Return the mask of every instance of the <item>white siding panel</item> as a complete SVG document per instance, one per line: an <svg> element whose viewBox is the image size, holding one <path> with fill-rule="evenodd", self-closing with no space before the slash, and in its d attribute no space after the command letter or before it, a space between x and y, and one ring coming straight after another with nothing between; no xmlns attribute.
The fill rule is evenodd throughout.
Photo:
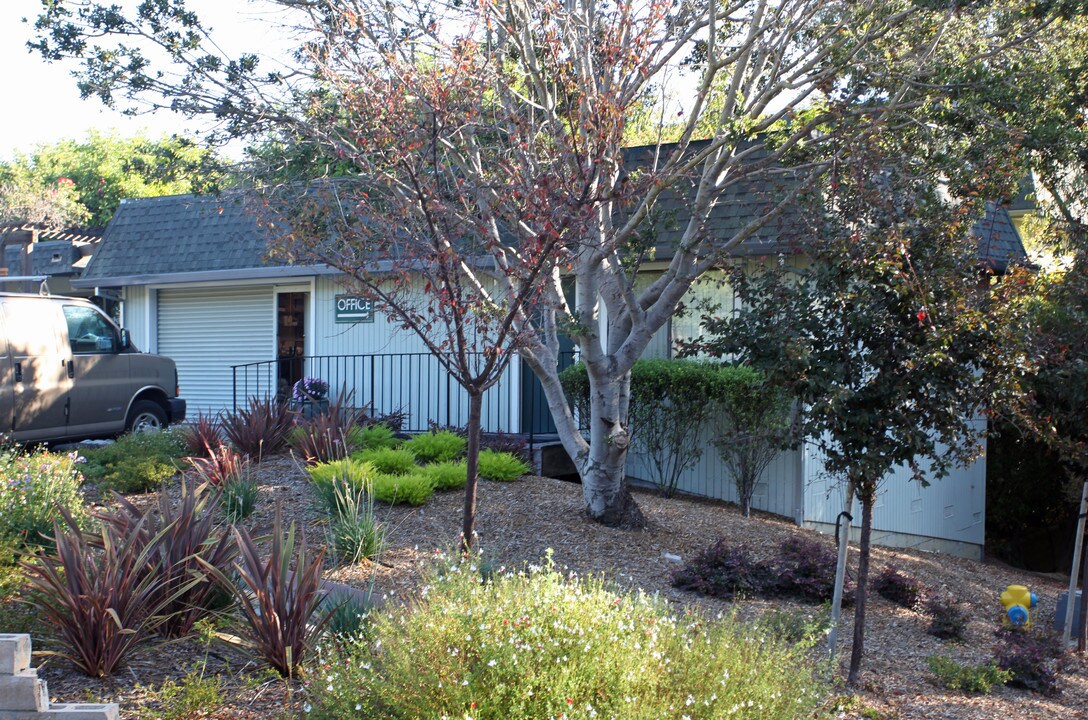
<svg viewBox="0 0 1088 720"><path fill-rule="evenodd" d="M150 339L148 335L150 306L148 289L144 286L129 286L124 289L122 308L122 326L129 330L131 341L139 350L147 352L150 347Z"/></svg>
<svg viewBox="0 0 1088 720"><path fill-rule="evenodd" d="M984 545L985 527L985 459L980 458L967 467L955 468L943 479L929 478L928 463L919 463L923 475L930 483L924 487L907 467L896 467L881 481L874 509L874 530L980 545ZM810 447L806 464L805 521L833 524L842 507L844 483L838 478L827 476L818 452ZM855 526L860 525L860 513L855 513Z"/></svg>
<svg viewBox="0 0 1088 720"><path fill-rule="evenodd" d="M188 415L194 418L198 412L212 413L231 408L233 404L233 376L230 366L273 359L275 335L272 286L251 286L240 288L162 289L158 291L157 315L158 337L158 352L174 359L178 367L181 396L188 402ZM251 395L259 389L250 387ZM259 388L266 393L270 388Z"/></svg>

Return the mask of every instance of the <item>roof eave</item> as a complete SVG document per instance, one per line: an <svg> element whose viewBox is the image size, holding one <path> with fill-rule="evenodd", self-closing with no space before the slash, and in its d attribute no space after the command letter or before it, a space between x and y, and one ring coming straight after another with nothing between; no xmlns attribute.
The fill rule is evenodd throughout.
<svg viewBox="0 0 1088 720"><path fill-rule="evenodd" d="M139 274L123 276L101 277L84 277L71 283L75 288L117 287L204 282L253 280L340 274L340 271L325 265L287 265L266 267L151 274Z"/></svg>

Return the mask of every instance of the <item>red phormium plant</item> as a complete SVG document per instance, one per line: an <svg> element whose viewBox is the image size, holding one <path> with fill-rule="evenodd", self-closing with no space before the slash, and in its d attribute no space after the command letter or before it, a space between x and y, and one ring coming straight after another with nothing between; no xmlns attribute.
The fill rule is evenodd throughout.
<svg viewBox="0 0 1088 720"><path fill-rule="evenodd" d="M217 488L221 488L227 484L240 480L245 476L249 468L250 461L248 456L235 452L231 447L220 445L215 449L205 448L205 457L191 457L187 458L201 481Z"/></svg>
<svg viewBox="0 0 1088 720"><path fill-rule="evenodd" d="M182 434L190 456L197 457L209 453L210 449L219 447L222 443L222 423L219 416L200 413L189 424Z"/></svg>
<svg viewBox="0 0 1088 720"><path fill-rule="evenodd" d="M251 457L260 457L278 452L285 447L288 434L292 426L293 418L285 403L270 399L263 400L257 397L252 397L244 408L224 414L222 421L223 432L236 450Z"/></svg>
<svg viewBox="0 0 1088 720"><path fill-rule="evenodd" d="M309 465L341 459L348 456L356 447L361 429L359 425L362 415L360 411L350 406L350 395L343 389L325 411L316 414L310 418L297 420L297 427L290 433L288 441L292 449Z"/></svg>
<svg viewBox="0 0 1088 720"><path fill-rule="evenodd" d="M239 557L233 568L238 580L232 586L245 625L239 632L249 643L253 652L283 676L292 678L330 618L328 612L311 624L326 595L322 588L323 549L313 556L308 556L305 534L301 532L296 554L294 523L284 534L280 511L277 507L272 533L270 553L267 559L262 558L256 543L244 528L234 528ZM220 569L205 565L210 572L226 582L226 576Z"/></svg>
<svg viewBox="0 0 1088 720"><path fill-rule="evenodd" d="M156 628L157 633L168 638L181 637L189 633L195 623L221 603L225 590L219 579L203 570L207 566L226 570L238 552L228 531L218 526L215 516L219 496L218 491L210 491L207 484L193 484L182 481L179 498L174 503L166 492L160 493L157 511L141 509L118 495L119 509L98 516L104 525L125 536L130 535L145 559L141 571L152 578L151 601L163 618Z"/></svg>
<svg viewBox="0 0 1088 720"><path fill-rule="evenodd" d="M33 562L20 563L27 574L29 590L24 598L55 630L62 647L54 653L69 660L82 672L95 677L107 677L124 663L131 652L150 641L164 621L163 612L169 599L159 584L157 560L150 553L148 518L142 517L127 525L103 524L96 534L84 533L62 507L63 521L54 524L55 548L36 552Z"/></svg>

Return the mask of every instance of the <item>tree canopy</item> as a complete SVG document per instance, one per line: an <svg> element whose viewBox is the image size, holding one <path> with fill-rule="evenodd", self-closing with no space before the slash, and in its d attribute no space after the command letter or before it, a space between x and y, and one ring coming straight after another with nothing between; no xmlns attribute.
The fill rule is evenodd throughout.
<svg viewBox="0 0 1088 720"><path fill-rule="evenodd" d="M38 147L26 153L18 153L9 161L0 163L0 195L7 206L14 208L6 213L11 219L38 224L101 227L108 223L122 199L176 194L211 192L224 183L225 174L216 166L217 158L212 151L190 139L176 136L151 139L143 136L123 137L114 134L91 132L85 139L63 141ZM40 208L43 201L52 206L53 211L44 214Z"/></svg>

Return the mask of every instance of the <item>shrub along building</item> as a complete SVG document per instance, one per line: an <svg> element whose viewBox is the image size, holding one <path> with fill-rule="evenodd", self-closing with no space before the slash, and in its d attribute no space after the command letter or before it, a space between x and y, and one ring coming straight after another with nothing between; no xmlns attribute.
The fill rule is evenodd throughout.
<svg viewBox="0 0 1088 720"><path fill-rule="evenodd" d="M329 382L334 396L341 388L351 393L355 404L377 413L406 412L408 431L426 430L429 424L464 425L468 400L411 332L403 331L379 308L341 284L344 276L326 265L283 265L267 257L268 236L239 197L185 196L125 200L107 228L91 261L73 287L123 297L121 317L137 347L174 358L192 416L233 408L252 396L289 395L291 386L303 377L319 377ZM985 515L985 459L924 488L905 467L885 480L875 509L874 542L978 556L983 546ZM839 482L823 474L821 461L810 447L782 453L768 468L756 486L752 507L793 519L798 524L831 531L842 504ZM502 381L484 395L484 430L523 434L539 447L555 440L546 404L531 372L515 358ZM980 262L998 274L1024 255L1024 248L1006 210L991 203L973 231L978 240ZM681 475L678 491L736 502L735 486L707 437L707 450L695 466ZM645 356L671 358L675 342L699 335L697 312L675 316L656 336ZM781 253L784 243L772 234L785 232L785 220L744 242L741 252L753 256ZM713 280L693 286L686 305L710 298L729 310L733 297L726 286ZM719 203L708 229L735 227L745 202ZM627 469L634 478L650 478L648 457L630 454ZM674 201L656 225L666 235L682 211L682 204ZM647 283L653 276L655 263L643 265Z"/></svg>

